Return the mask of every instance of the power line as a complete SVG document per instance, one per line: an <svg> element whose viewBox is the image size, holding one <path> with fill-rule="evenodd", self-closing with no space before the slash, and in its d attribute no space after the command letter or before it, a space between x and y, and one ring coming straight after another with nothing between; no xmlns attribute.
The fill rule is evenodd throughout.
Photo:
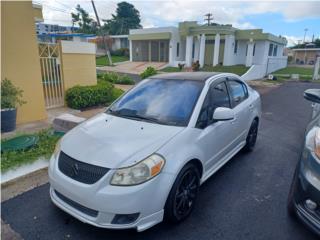
<svg viewBox="0 0 320 240"><path fill-rule="evenodd" d="M209 13L208 13L203 16L207 17L203 20L207 21L208 27L210 24L211 20L213 20L213 14Z"/></svg>

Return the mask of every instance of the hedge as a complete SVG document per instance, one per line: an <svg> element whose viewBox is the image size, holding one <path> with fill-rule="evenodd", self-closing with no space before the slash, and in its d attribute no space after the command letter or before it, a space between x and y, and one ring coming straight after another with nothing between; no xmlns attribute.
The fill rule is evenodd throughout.
<svg viewBox="0 0 320 240"><path fill-rule="evenodd" d="M100 82L104 81L106 82L110 82L116 84L134 85L135 84L134 80L133 80L127 75L119 74L112 72L108 72L110 73L101 73L97 75L98 78Z"/></svg>
<svg viewBox="0 0 320 240"><path fill-rule="evenodd" d="M147 69L143 72L140 74L141 79L145 79L149 77L157 74L157 70L155 68L151 67L147 67Z"/></svg>
<svg viewBox="0 0 320 240"><path fill-rule="evenodd" d="M107 82L103 82L96 85L90 86L75 86L67 90L66 93L65 98L67 106L74 109L82 109L91 107L96 106L105 106L113 101L119 96L119 92L113 86L113 85Z"/></svg>

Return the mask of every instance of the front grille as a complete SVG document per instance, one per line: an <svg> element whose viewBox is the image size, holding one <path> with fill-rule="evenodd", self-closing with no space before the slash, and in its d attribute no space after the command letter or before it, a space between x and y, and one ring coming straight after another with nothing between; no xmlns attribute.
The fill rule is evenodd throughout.
<svg viewBox="0 0 320 240"><path fill-rule="evenodd" d="M97 182L99 180L107 173L109 169L107 168L102 167L89 164L76 160L72 158L63 152L61 151L59 155L58 166L60 171L67 176L73 179L82 183L89 184L93 184Z"/></svg>
<svg viewBox="0 0 320 240"><path fill-rule="evenodd" d="M60 193L58 191L54 190L55 193L58 197L59 198L67 204L79 211L83 213L92 217L97 217L98 213L98 211L88 208L66 197Z"/></svg>

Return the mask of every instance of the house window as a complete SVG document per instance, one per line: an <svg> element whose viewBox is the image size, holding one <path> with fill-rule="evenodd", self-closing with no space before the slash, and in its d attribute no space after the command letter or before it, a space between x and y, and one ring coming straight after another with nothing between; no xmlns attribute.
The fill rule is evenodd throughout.
<svg viewBox="0 0 320 240"><path fill-rule="evenodd" d="M234 54L237 54L238 48L238 40L235 40L234 49Z"/></svg>
<svg viewBox="0 0 320 240"><path fill-rule="evenodd" d="M276 45L274 45L273 52L273 56L277 56L277 50L278 46Z"/></svg>
<svg viewBox="0 0 320 240"><path fill-rule="evenodd" d="M254 44L253 49L253 56L255 56L255 52L256 44Z"/></svg>
<svg viewBox="0 0 320 240"><path fill-rule="evenodd" d="M248 43L246 46L246 52L245 56L247 56L248 50Z"/></svg>
<svg viewBox="0 0 320 240"><path fill-rule="evenodd" d="M193 42L192 49L192 58L194 58L195 52L195 44Z"/></svg>
<svg viewBox="0 0 320 240"><path fill-rule="evenodd" d="M273 52L273 45L274 44L270 43L269 48L268 56L272 56Z"/></svg>
<svg viewBox="0 0 320 240"><path fill-rule="evenodd" d="M179 42L177 42L177 47L176 54L178 58L179 56L179 52L180 48L179 50L180 46Z"/></svg>

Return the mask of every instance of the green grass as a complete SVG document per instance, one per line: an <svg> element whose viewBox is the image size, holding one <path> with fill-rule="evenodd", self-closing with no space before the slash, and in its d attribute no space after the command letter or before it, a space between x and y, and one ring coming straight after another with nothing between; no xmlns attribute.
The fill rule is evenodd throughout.
<svg viewBox="0 0 320 240"><path fill-rule="evenodd" d="M166 68L159 70L163 72L169 72L167 73L174 72L179 72L184 70L181 70L177 67L166 67Z"/></svg>
<svg viewBox="0 0 320 240"><path fill-rule="evenodd" d="M223 72L232 73L236 74L240 76L247 72L249 68L243 65L235 65L231 66L205 66L201 69L202 71L217 72Z"/></svg>
<svg viewBox="0 0 320 240"><path fill-rule="evenodd" d="M313 75L313 69L311 68L295 67L287 67L282 69L281 69L273 73L274 75L281 74L287 74L291 75L292 74L309 75Z"/></svg>
<svg viewBox="0 0 320 240"><path fill-rule="evenodd" d="M96 66L110 66L109 60L107 60L106 56L100 56L102 57L97 57L96 60ZM129 57L125 56L111 56L113 64L114 63L126 61L130 60L129 59Z"/></svg>
<svg viewBox="0 0 320 240"><path fill-rule="evenodd" d="M235 65L233 66L214 66L216 67L210 66L206 66L201 69L200 70L200 71L217 72L222 72L233 73L241 76L242 75L248 71L249 67L245 67L244 65ZM165 72L180 72L180 69L177 67L167 67L165 68L160 70L160 71Z"/></svg>
<svg viewBox="0 0 320 240"><path fill-rule="evenodd" d="M52 130L48 129L49 130L43 130L35 134L39 137L38 143L34 146L26 150L15 151L1 152L1 172L5 172L9 170L25 164L31 163L39 159L40 157L49 158L52 154L55 148L55 146L60 137L52 134ZM2 140L2 142L4 141L6 140Z"/></svg>

